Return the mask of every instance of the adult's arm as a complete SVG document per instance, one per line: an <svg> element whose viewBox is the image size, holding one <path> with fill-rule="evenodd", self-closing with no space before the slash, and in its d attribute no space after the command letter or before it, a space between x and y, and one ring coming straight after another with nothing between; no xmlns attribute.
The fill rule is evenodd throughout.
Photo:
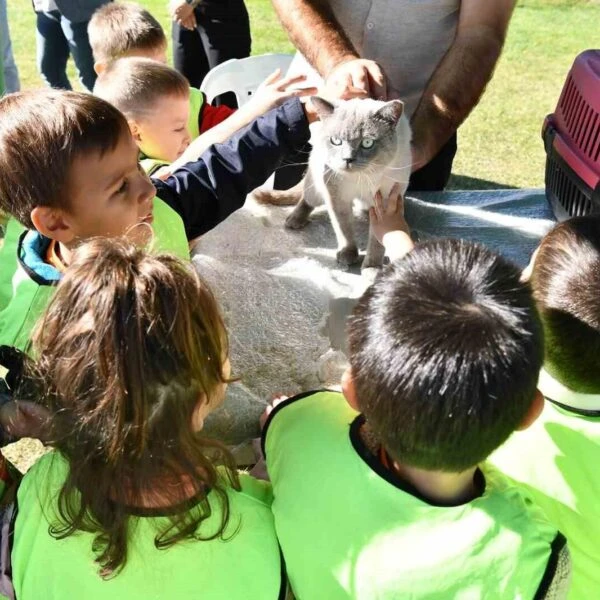
<svg viewBox="0 0 600 600"><path fill-rule="evenodd" d="M516 0L462 0L455 39L430 79L412 119L413 141L413 170L420 168L430 161L455 132L476 105L492 75L503 46L508 26Z"/></svg>
<svg viewBox="0 0 600 600"><path fill-rule="evenodd" d="M327 0L272 0L276 12L291 41L323 78L329 95L344 98L366 95L385 98L387 93L385 76L378 64L371 60L361 59L358 53L329 8Z"/></svg>
<svg viewBox="0 0 600 600"><path fill-rule="evenodd" d="M249 193L264 182L288 154L302 147L308 141L310 133L305 109L298 99L294 98L276 109L270 111L236 134L225 143L212 146L196 161L189 163L177 170L164 181L153 179L159 197L176 211L182 218L188 239L192 239L210 230L243 205Z"/></svg>

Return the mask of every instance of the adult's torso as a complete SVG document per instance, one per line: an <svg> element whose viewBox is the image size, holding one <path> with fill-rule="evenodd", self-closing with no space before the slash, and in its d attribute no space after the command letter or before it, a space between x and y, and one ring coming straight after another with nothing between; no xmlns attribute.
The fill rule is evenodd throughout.
<svg viewBox="0 0 600 600"><path fill-rule="evenodd" d="M429 79L454 39L458 22L460 0L328 0L328 4L339 24L361 57L376 61L381 65L388 77L392 87L390 96L403 99L409 118L414 111ZM306 68L306 62L298 56L293 69L300 71Z"/></svg>

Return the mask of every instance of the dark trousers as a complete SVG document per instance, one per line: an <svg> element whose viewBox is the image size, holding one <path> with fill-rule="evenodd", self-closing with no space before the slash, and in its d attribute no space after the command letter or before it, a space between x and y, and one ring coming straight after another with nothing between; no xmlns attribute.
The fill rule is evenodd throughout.
<svg viewBox="0 0 600 600"><path fill-rule="evenodd" d="M74 23L68 20L58 11L36 12L36 23L37 63L39 72L44 80L50 87L71 90L71 85L66 74L67 62L70 54L72 55L82 84L91 92L96 79L93 56L88 37L87 31L88 21Z"/></svg>
<svg viewBox="0 0 600 600"><path fill-rule="evenodd" d="M407 191L442 191L447 184L451 174L453 160L457 150L457 137L455 133L432 160L426 165L411 175ZM300 181L304 174L311 146L307 144L304 148L286 159L284 166L276 171L274 187L281 190L288 189Z"/></svg>
<svg viewBox="0 0 600 600"><path fill-rule="evenodd" d="M216 1L205 0L195 10L197 25L196 30L190 31L173 22L172 27L174 67L187 78L191 86L199 88L208 71L219 64L233 58L244 58L250 56L251 46L249 16L243 0L222 0Z"/></svg>

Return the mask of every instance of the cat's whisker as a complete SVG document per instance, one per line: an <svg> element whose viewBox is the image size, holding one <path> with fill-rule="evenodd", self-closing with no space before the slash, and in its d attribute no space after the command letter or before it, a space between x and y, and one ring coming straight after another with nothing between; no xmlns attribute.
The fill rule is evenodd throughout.
<svg viewBox="0 0 600 600"><path fill-rule="evenodd" d="M283 164L276 168L275 171L279 170L286 167L301 166L307 166L308 164L308 162L300 162L298 163L289 163Z"/></svg>

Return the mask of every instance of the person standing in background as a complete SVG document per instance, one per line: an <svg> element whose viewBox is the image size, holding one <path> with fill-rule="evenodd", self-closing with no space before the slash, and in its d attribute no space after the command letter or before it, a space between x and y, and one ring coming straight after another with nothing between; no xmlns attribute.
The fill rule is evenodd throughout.
<svg viewBox="0 0 600 600"><path fill-rule="evenodd" d="M422 0L418 2L397 0L272 0L275 10L298 54L289 72L312 73L315 78L307 81L314 86L323 83L331 96L345 99L359 94L382 100L402 99L412 128L413 163L409 190L443 190L448 180L457 146L456 131L478 103L492 75L503 46L515 0ZM301 167L298 173L277 172L286 185L275 185L280 189L293 184L303 175ZM296 162L306 161L306 154Z"/></svg>
<svg viewBox="0 0 600 600"><path fill-rule="evenodd" d="M208 71L221 63L234 58L245 58L250 55L251 43L249 16L243 0L170 0L169 9L172 18L173 58L175 68L188 79L191 86L199 88Z"/></svg>
<svg viewBox="0 0 600 600"><path fill-rule="evenodd" d="M20 83L18 70L14 59L8 23L7 6L6 0L0 0L0 33L1 65L3 69L4 83L3 90L0 90L0 94L16 92L20 89Z"/></svg>
<svg viewBox="0 0 600 600"><path fill-rule="evenodd" d="M92 53L88 38L87 25L95 10L111 0L32 0L36 14L36 25L37 63L39 72L48 86L55 88L72 89L66 71L69 55L73 56L81 84L91 92L96 78Z"/></svg>

